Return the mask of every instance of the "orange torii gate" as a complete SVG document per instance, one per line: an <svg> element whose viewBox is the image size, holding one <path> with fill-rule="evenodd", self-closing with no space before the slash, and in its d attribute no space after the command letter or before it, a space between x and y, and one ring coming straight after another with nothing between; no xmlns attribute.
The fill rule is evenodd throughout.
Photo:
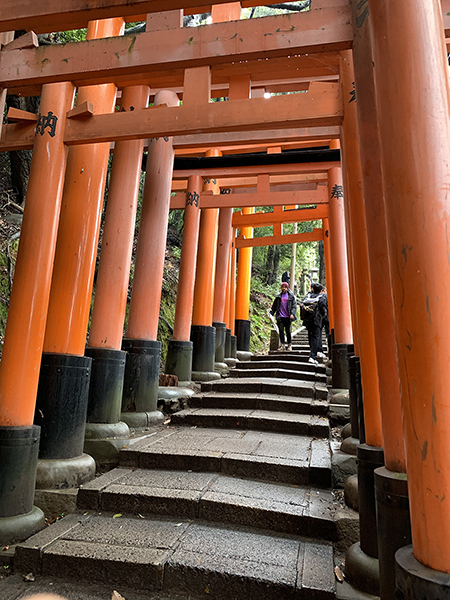
<svg viewBox="0 0 450 600"><path fill-rule="evenodd" d="M445 35L450 36L449 0L350 0L314 0L311 12L262 23L216 23L197 31L172 30L83 42L73 48L36 48L31 34L0 51L0 87L19 93L42 93L41 116L12 111L14 122L2 127L0 150L34 148L32 173L0 374L0 422L8 435L26 431L35 444L37 431L32 428L36 386L29 374L39 370L40 340L43 336L67 146L158 137L238 135L231 144L243 141L246 131L303 127L342 127L349 260L355 344L364 364L363 381L367 397L374 399L377 392L389 399L388 374L370 379L382 359L377 333L381 326L376 314L385 307L371 301L372 290L394 288L393 296L389 348L398 355L398 365L391 363L391 376L400 381L412 523L412 548L403 549L397 556L400 590L439 587L450 570L448 543L450 494L447 464L449 423L447 402L449 341L445 328L448 318L447 206L449 114ZM304 88L305 80L341 76L341 83L312 83L307 93L264 100L259 98L193 106L151 108L116 114L97 114L88 102L71 110L75 87L97 84L150 85L152 90L182 88L189 71L211 65L200 84L221 93L231 79L253 71L259 88L267 81L279 91ZM70 9L55 0L49 0L43 7L6 0L0 8L1 31L34 28L38 32L85 25L91 18L136 18L136 13L213 7L226 2L172 0L91 2L89 8L80 0L73 0ZM386 443L388 429L383 425L387 472L381 486L404 481L401 452L403 441L396 432L395 444ZM382 565L394 564L394 547L386 538L395 538L393 521L377 542L388 555L380 554ZM371 443L378 445L381 433L374 403L369 400L366 418ZM299 69L294 75L280 68L290 55ZM381 419L390 422L397 417L381 402ZM375 315L374 341L367 312L368 307ZM386 219L378 219L374 206L382 210L386 196ZM390 271L375 264L379 250ZM13 360L7 354L16 346L24 352ZM368 147L378 166L362 158ZM7 508L21 518L13 497ZM32 468L33 462L27 454L18 461ZM367 355L366 343L370 336L372 352ZM353 55L336 55L353 47ZM264 4L250 0L241 6ZM353 78L350 65L354 56L355 73ZM42 217L50 210L51 220Z"/></svg>

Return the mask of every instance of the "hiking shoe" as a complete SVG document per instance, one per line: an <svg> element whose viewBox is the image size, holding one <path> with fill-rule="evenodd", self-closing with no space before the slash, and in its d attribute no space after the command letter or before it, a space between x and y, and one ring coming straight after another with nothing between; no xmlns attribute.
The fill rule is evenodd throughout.
<svg viewBox="0 0 450 600"><path fill-rule="evenodd" d="M292 346L293 345L289 344L287 346L287 351L292 351Z"/></svg>
<svg viewBox="0 0 450 600"><path fill-rule="evenodd" d="M283 344L282 343L279 349L281 351L285 351L285 345Z"/></svg>
<svg viewBox="0 0 450 600"><path fill-rule="evenodd" d="M317 355L318 358L326 358L326 355L322 352L318 352Z"/></svg>
<svg viewBox="0 0 450 600"><path fill-rule="evenodd" d="M311 357L310 357L308 361L308 363L309 363L313 364L317 366L319 364L318 361Z"/></svg>

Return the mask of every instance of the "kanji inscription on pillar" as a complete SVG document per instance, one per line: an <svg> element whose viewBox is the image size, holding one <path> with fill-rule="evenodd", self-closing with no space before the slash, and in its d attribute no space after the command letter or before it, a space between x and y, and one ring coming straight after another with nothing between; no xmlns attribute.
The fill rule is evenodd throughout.
<svg viewBox="0 0 450 600"><path fill-rule="evenodd" d="M47 115L43 115L39 114L35 133L43 136L47 128L48 132L51 137L55 136L58 117L51 112L53 111L49 111Z"/></svg>
<svg viewBox="0 0 450 600"><path fill-rule="evenodd" d="M332 190L331 199L335 198L338 199L339 199L344 197L343 186L341 185L335 184Z"/></svg>
<svg viewBox="0 0 450 600"><path fill-rule="evenodd" d="M188 192L186 196L186 206L191 206L195 205L197 208L199 205L199 195L198 193L194 191L195 192Z"/></svg>

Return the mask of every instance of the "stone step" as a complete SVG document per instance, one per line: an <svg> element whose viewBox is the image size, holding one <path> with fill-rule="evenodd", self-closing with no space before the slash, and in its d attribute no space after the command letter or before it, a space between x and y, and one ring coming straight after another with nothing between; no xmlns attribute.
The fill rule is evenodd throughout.
<svg viewBox="0 0 450 600"><path fill-rule="evenodd" d="M313 372L299 371L294 371L290 369L278 368L273 367L265 368L258 368L255 366L252 368L237 368L230 370L229 376L235 378L247 378L250 376L260 378L287 378L305 381L318 381L326 384L326 374L321 374Z"/></svg>
<svg viewBox="0 0 450 600"><path fill-rule="evenodd" d="M306 485L318 487L331 487L331 453L328 439L258 431L252 431L174 426L163 430L122 450L119 455L120 466L145 469L182 470L198 472L211 472L243 478L297 485Z"/></svg>
<svg viewBox="0 0 450 600"><path fill-rule="evenodd" d="M265 378L260 380L251 377L235 379L230 377L226 379L202 383L201 388L201 392L208 392L212 391L221 393L225 392L248 393L263 393L278 394L286 396L306 397L313 399L328 399L328 389L324 383L318 383L299 381L294 379L280 378Z"/></svg>
<svg viewBox="0 0 450 600"><path fill-rule="evenodd" d="M108 513L86 515L74 514L64 518L18 546L16 551L15 568L17 572L54 577L63 576L70 579L108 584L113 589L131 588L149 593L160 591L187 592L198 598L213 598L217 600L232 600L236 598L257 598L261 600L294 600L298 598L313 598L317 600L331 600L335 598L336 587L334 578L333 551L331 542L316 541L292 535L280 534L234 526L223 526L179 518L145 517Z"/></svg>
<svg viewBox="0 0 450 600"><path fill-rule="evenodd" d="M217 408L189 408L176 413L171 416L171 423L175 424L202 427L227 428L275 432L300 436L329 437L330 429L328 419L322 416L289 413L285 412L275 412L267 410L256 410Z"/></svg>
<svg viewBox="0 0 450 600"><path fill-rule="evenodd" d="M331 492L316 488L269 483L205 472L191 472L118 468L82 486L78 495L78 508L87 511L139 514L143 516L160 515L182 519L186 518L266 529L280 533L287 533L337 542L338 534L334 517L337 507Z"/></svg>
<svg viewBox="0 0 450 600"><path fill-rule="evenodd" d="M306 398L285 396L273 394L233 393L229 393L208 392L194 395L189 400L189 406L192 408L220 408L243 409L266 410L288 412L295 414L315 414L325 416L328 411L328 402L325 400L313 400Z"/></svg>
<svg viewBox="0 0 450 600"><path fill-rule="evenodd" d="M261 368L281 368L289 370L300 370L303 372L315 373L317 367L313 364L304 361L290 360L284 355L279 358L276 356L253 356L250 361L243 362L239 362L236 368L241 369L247 369L251 370Z"/></svg>

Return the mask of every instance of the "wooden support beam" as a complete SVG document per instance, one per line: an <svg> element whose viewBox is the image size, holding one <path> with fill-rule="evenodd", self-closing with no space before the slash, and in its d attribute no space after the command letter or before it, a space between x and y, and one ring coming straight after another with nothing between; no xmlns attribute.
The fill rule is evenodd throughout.
<svg viewBox="0 0 450 600"><path fill-rule="evenodd" d="M213 169L205 170L206 169L180 170L174 170L173 179L186 179L190 173L199 175L210 178L219 178L230 177L236 178L240 177L257 176L263 169L265 173L272 175L303 174L312 175L316 173L324 173L329 169L340 165L340 162L330 162L310 163L301 163L289 164L257 166L227 167L217 167ZM324 181L324 179L319 180Z"/></svg>
<svg viewBox="0 0 450 600"><path fill-rule="evenodd" d="M172 136L197 133L257 130L289 127L338 126L342 119L342 106L339 86L335 84L322 84L314 83L308 93L278 96L268 100L258 99L236 100L232 102L186 105L175 107L152 107L144 110L96 115L87 120L72 119L67 122L64 139L65 144L70 145ZM6 125L0 143L0 151L33 147L34 131L29 128L18 129L13 125ZM325 171L336 163L318 163L310 167L309 172ZM274 172L295 172L291 165L286 165L285 169L279 169ZM177 177L188 178L193 172Z"/></svg>
<svg viewBox="0 0 450 600"><path fill-rule="evenodd" d="M327 141L331 139L338 139L340 134L340 129L336 126L330 127L320 127L276 130L256 131L248 132L244 133L240 132L209 134L202 134L174 137L174 146L175 150L184 150L190 148L197 149L199 154L204 150L212 147L224 149L226 148L239 147L240 145L259 144L266 147L275 143L284 148L284 144L299 141Z"/></svg>
<svg viewBox="0 0 450 600"><path fill-rule="evenodd" d="M78 105L67 113L67 118L89 118L94 115L94 111L92 103L88 101L85 101Z"/></svg>
<svg viewBox="0 0 450 600"><path fill-rule="evenodd" d="M29 48L36 48L39 46L38 37L34 31L30 31L16 39L12 41L8 44L3 47L2 51L22 50Z"/></svg>
<svg viewBox="0 0 450 600"><path fill-rule="evenodd" d="M0 70L0 83L10 89L28 85L38 85L58 81L71 81L78 86L112 81L119 84L117 79L124 75L149 74L159 72L169 73L175 69L184 69L207 65L212 66L240 62L262 60L328 51L332 52L350 48L352 44L351 12L347 5L318 10L313 10L297 14L212 24L204 27L190 28L179 28L168 31L159 31L53 46L44 46L34 50L23 50L19 53L1 53Z"/></svg>
<svg viewBox="0 0 450 600"><path fill-rule="evenodd" d="M234 213L232 221L232 226L240 229L244 227L261 227L271 225L289 223L296 223L322 219L328 217L328 205L321 205L311 209L289 210L282 210L282 206L274 207L273 213L260 212L247 215L239 213Z"/></svg>
<svg viewBox="0 0 450 600"><path fill-rule="evenodd" d="M328 177L326 172L320 172L309 174L294 174L270 175L270 184L278 190L278 186L291 185L307 183L327 183ZM220 180L221 187L235 189L252 187L257 185L257 176L239 177L232 177L225 177ZM187 180L182 179L172 181L172 192L183 191L187 190Z"/></svg>
<svg viewBox="0 0 450 600"><path fill-rule="evenodd" d="M245 239L240 237L236 237L236 248L253 247L257 247L273 245L279 245L317 241L323 240L323 229L315 228L312 232L292 234Z"/></svg>
<svg viewBox="0 0 450 600"><path fill-rule="evenodd" d="M8 122L13 122L25 124L33 123L34 124L37 120L37 114L33 113L12 107L10 107L7 114Z"/></svg>
<svg viewBox="0 0 450 600"><path fill-rule="evenodd" d="M225 190L222 187L222 191L230 191L230 193L223 193L216 195L206 192L200 193L199 206L202 208L224 208L272 206L284 206L288 202L294 202L298 205L323 205L328 203L327 187L323 186L318 187L314 184L309 186L318 189L300 190L296 189L290 190L274 191L266 193L260 193L255 191L240 193L234 193L230 190ZM184 209L186 198L185 192L178 192L171 200L170 209ZM289 219L282 222L291 222ZM305 211L295 211L300 213Z"/></svg>

